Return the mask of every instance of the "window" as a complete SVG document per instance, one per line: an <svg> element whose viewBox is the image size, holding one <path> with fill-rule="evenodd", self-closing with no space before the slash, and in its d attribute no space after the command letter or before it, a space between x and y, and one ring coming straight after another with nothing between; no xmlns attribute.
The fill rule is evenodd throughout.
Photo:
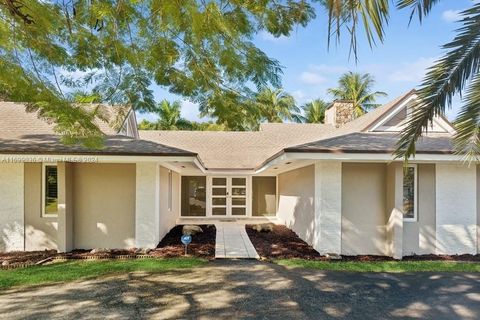
<svg viewBox="0 0 480 320"><path fill-rule="evenodd" d="M206 216L206 176L182 176L181 181L181 216Z"/></svg>
<svg viewBox="0 0 480 320"><path fill-rule="evenodd" d="M172 211L172 199L173 195L172 176L172 172L173 171L169 170L168 175L168 211Z"/></svg>
<svg viewBox="0 0 480 320"><path fill-rule="evenodd" d="M42 172L42 212L43 216L56 216L58 213L58 172L56 164L44 164Z"/></svg>
<svg viewBox="0 0 480 320"><path fill-rule="evenodd" d="M404 220L409 221L417 221L417 165L410 165L404 169L403 186L403 204Z"/></svg>
<svg viewBox="0 0 480 320"><path fill-rule="evenodd" d="M274 216L276 213L276 177L264 176L259 177L252 177L252 216Z"/></svg>

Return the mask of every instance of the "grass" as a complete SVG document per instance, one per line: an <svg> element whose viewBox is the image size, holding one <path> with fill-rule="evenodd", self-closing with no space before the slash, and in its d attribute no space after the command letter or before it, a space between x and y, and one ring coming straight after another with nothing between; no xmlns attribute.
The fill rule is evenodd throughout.
<svg viewBox="0 0 480 320"><path fill-rule="evenodd" d="M388 272L392 273L407 272L480 272L480 263L472 262L431 261L387 261L369 262L339 261L317 261L298 259L282 259L275 262L281 265L291 267L299 267L323 270L345 271L354 272Z"/></svg>
<svg viewBox="0 0 480 320"><path fill-rule="evenodd" d="M92 261L73 261L61 262L48 265L36 266L25 268L9 270L0 270L0 289L5 289L17 286L23 286L72 281L82 279L91 279L109 275L126 273L136 271L140 271L156 273L176 269L189 268L205 264L206 260L195 258L172 258L170 259L152 259Z"/></svg>

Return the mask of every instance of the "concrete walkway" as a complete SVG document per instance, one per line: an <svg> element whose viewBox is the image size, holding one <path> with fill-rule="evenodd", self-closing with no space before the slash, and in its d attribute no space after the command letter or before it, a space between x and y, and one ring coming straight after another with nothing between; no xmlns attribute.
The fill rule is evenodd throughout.
<svg viewBox="0 0 480 320"><path fill-rule="evenodd" d="M240 224L226 223L219 223L215 225L216 229L216 247L215 258L247 258L258 259L259 257L245 230L245 226Z"/></svg>

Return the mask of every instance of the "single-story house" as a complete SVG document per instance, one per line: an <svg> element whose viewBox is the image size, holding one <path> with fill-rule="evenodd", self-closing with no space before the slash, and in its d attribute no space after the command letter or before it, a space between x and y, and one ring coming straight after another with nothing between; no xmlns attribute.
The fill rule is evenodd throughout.
<svg viewBox="0 0 480 320"><path fill-rule="evenodd" d="M35 113L27 113L23 104L0 102L0 251L56 249L63 252L73 249L154 247L176 223L207 223L221 219L228 221L272 221L285 224L321 253L386 255L398 258L413 254L475 254L479 252L480 242L479 168L475 163L464 163L462 157L454 154L451 139L454 129L444 117L435 117L428 133L418 141L416 155L405 168L402 160L395 160L392 155L400 131L409 117L416 93L411 91L358 118L354 118L352 102L336 100L326 111L325 124L262 124L260 130L252 132L137 131L135 112L119 112L113 107L103 106L103 116L96 121L106 136L103 149L88 149L82 146L62 144L49 123L39 120ZM110 123L122 124L114 130Z"/></svg>

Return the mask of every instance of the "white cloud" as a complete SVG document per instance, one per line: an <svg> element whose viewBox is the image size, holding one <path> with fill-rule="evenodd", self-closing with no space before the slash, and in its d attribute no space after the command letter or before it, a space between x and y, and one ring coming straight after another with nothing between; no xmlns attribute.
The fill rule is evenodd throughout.
<svg viewBox="0 0 480 320"><path fill-rule="evenodd" d="M301 73L300 77L300 81L305 84L310 85L316 85L321 84L327 81L325 78L316 73L308 71L305 71Z"/></svg>
<svg viewBox="0 0 480 320"><path fill-rule="evenodd" d="M447 22L453 22L457 21L461 19L460 10L447 10L442 12L442 19Z"/></svg>
<svg viewBox="0 0 480 320"><path fill-rule="evenodd" d="M305 103L306 100L308 100L308 96L301 90L296 90L291 93L293 97L294 97L297 104L301 104Z"/></svg>
<svg viewBox="0 0 480 320"><path fill-rule="evenodd" d="M412 62L406 63L401 64L399 68L388 75L388 80L395 82L415 82L417 83L421 81L425 75L426 71L428 67L432 66L436 59L432 57L427 58L421 57L416 60Z"/></svg>
<svg viewBox="0 0 480 320"><path fill-rule="evenodd" d="M262 40L274 43L280 43L285 42L289 40L289 37L284 36L276 37L270 33L264 30L260 32L259 35Z"/></svg>

